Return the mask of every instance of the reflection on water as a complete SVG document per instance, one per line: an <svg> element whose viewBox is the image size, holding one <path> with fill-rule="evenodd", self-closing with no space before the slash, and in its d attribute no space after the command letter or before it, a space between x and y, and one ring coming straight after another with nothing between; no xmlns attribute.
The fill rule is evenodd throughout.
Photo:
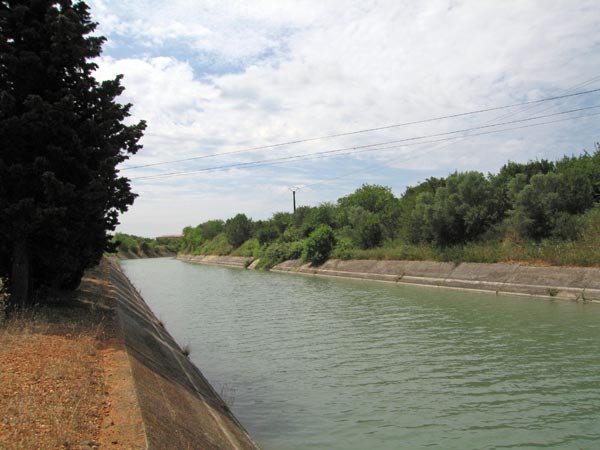
<svg viewBox="0 0 600 450"><path fill-rule="evenodd" d="M442 448L591 448L600 444L600 305L500 296L486 294L258 272L189 264L170 259L123 261L123 269L178 342L191 345L191 357L223 397L233 402L233 411L255 439L264 449L390 449L435 446Z"/></svg>

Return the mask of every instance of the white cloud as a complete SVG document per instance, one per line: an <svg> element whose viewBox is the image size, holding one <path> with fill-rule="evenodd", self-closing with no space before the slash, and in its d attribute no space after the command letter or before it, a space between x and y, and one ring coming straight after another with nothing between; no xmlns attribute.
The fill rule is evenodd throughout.
<svg viewBox="0 0 600 450"><path fill-rule="evenodd" d="M100 62L100 78L125 73L125 101L133 102L135 116L149 121L143 151L130 163L135 165L196 156L431 117L545 97L597 75L600 59L599 17L595 1L509 2L444 1L324 2L113 2L94 0L93 13L112 45ZM161 198L162 209L172 211L162 227L167 231L232 211L275 211L280 204L281 189L290 184L304 184L353 170L355 161L367 168L376 163L395 168L447 173L457 169L495 170L508 159L521 160L537 157L550 157L592 146L597 118L474 138L451 145L407 147L401 150L261 168L202 174L210 183L198 183L199 176L141 183L145 196ZM227 157L156 167L127 175L187 170L233 162L333 149L460 129L498 119L505 111L480 116L432 123ZM195 220L184 211L187 197L170 202L167 196L187 195L191 189L217 193L224 185L233 188L231 193L209 202ZM148 199L143 198L123 219L123 227L142 234L147 227L142 219ZM342 179L337 190L334 184L311 189L309 199L332 200L346 193L349 185ZM365 170L363 181L380 180L400 193L406 184L417 180L380 177ZM202 71L206 61L237 65L229 71ZM580 98L557 103L546 114L582 104ZM523 111L518 117L533 115L549 106ZM276 187L265 192L258 188L264 184ZM403 152L410 152L411 158L399 157Z"/></svg>

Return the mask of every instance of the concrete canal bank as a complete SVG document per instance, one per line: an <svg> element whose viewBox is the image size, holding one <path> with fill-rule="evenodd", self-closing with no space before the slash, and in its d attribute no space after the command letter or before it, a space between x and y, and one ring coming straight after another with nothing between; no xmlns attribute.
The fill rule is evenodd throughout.
<svg viewBox="0 0 600 450"><path fill-rule="evenodd" d="M107 273L112 286L118 317L128 357L142 420L147 448L152 449L254 449L258 448L218 394L214 390L199 370L189 359L156 317L116 263L111 260Z"/></svg>
<svg viewBox="0 0 600 450"><path fill-rule="evenodd" d="M507 294L525 295L600 302L600 269L580 267L536 267L516 264L452 263L448 262L416 261L344 260L332 259L320 266L314 267L299 260L288 260L274 267L270 271L308 275L360 279L392 283L484 291ZM188 255L179 254L178 259L189 262L243 268L254 268L258 261L245 257Z"/></svg>

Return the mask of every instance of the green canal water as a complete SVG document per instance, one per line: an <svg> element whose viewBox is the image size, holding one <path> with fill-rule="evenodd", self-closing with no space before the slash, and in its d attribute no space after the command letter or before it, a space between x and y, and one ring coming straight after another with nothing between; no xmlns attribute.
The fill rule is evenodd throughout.
<svg viewBox="0 0 600 450"><path fill-rule="evenodd" d="M227 402L254 439L265 449L413 449L431 447L446 449L537 448L600 449L600 305L492 295L457 291L257 272L190 264L171 259L123 260L123 269L176 340L191 347L191 357Z"/></svg>

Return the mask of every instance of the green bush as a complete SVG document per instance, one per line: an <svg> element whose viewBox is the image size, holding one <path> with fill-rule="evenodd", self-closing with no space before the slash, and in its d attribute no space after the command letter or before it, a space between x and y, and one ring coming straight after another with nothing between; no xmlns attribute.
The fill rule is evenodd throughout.
<svg viewBox="0 0 600 450"><path fill-rule="evenodd" d="M273 224L269 225L263 226L256 231L256 237L260 245L265 245L270 243L276 240L279 236L279 232L277 227Z"/></svg>
<svg viewBox="0 0 600 450"><path fill-rule="evenodd" d="M457 172L446 178L446 185L437 188L434 194L425 191L417 197L416 203L413 213L413 226L419 227L420 232L415 236L415 242L434 242L443 246L453 245L474 239L483 233L494 223L499 221L498 208L491 183L484 175L478 172Z"/></svg>
<svg viewBox="0 0 600 450"><path fill-rule="evenodd" d="M287 260L296 259L300 258L304 245L302 241L288 243L284 242L279 242L273 243L265 248L263 250L259 256L260 260L257 268L267 270L278 264Z"/></svg>
<svg viewBox="0 0 600 450"><path fill-rule="evenodd" d="M235 256L240 256L258 258L260 253L261 247L260 242L256 239L250 239L245 242L238 248L231 253Z"/></svg>
<svg viewBox="0 0 600 450"><path fill-rule="evenodd" d="M354 253L354 246L352 240L347 238L337 238L337 242L330 256L337 259L347 260L352 258Z"/></svg>
<svg viewBox="0 0 600 450"><path fill-rule="evenodd" d="M556 162L541 160L524 164L509 162L495 175L476 172L454 173L445 178L430 178L407 190L400 198L396 198L389 187L374 185L365 185L334 203L298 207L293 214L283 212L275 213L270 220L253 222L241 213L226 222L212 221L184 229L183 248L194 248L195 252L207 254L228 254L234 246L238 247L233 254L260 258L263 268L297 257L302 249L302 257L314 264L322 263L329 256L342 259L355 258L487 262L512 262L547 263L561 265L600 265L600 146L594 153L564 158ZM121 249L136 250L143 240L124 236ZM224 239L222 234L207 242L207 237L224 227L230 240ZM158 250L149 242L152 251Z"/></svg>
<svg viewBox="0 0 600 450"><path fill-rule="evenodd" d="M576 233L569 232L568 228L576 222L570 216L582 213L594 205L594 187L590 179L579 173L571 171L565 173L556 173L538 174L532 177L530 183L522 189L516 198L514 218L514 224L524 237L539 240L552 236L574 238Z"/></svg>
<svg viewBox="0 0 600 450"><path fill-rule="evenodd" d="M336 238L330 226L326 225L321 225L310 234L305 243L302 255L304 260L316 265L325 262L329 257L336 243Z"/></svg>
<svg viewBox="0 0 600 450"><path fill-rule="evenodd" d="M252 221L244 214L237 214L236 216L226 221L224 228L228 242L234 247L238 247L251 237L252 229Z"/></svg>
<svg viewBox="0 0 600 450"><path fill-rule="evenodd" d="M203 245L198 248L198 254L207 255L226 255L230 254L233 248L229 242L226 235L223 233L219 234L213 239L204 243Z"/></svg>
<svg viewBox="0 0 600 450"><path fill-rule="evenodd" d="M374 215L370 215L368 218L357 226L357 231L356 235L358 244L362 249L367 249L379 246L382 243L383 233L382 227L378 219Z"/></svg>

